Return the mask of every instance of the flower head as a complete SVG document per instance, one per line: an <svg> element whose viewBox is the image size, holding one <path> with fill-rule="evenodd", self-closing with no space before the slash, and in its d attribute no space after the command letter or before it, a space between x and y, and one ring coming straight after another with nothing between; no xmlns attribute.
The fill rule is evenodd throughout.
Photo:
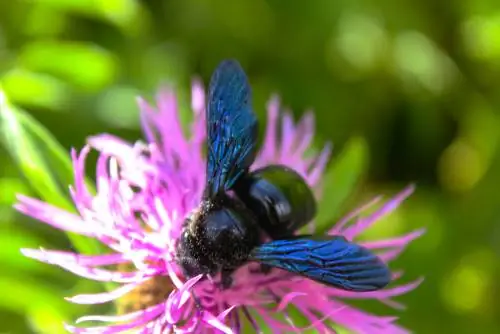
<svg viewBox="0 0 500 334"><path fill-rule="evenodd" d="M25 255L44 262L56 265L87 279L116 283L119 287L103 293L78 295L68 298L72 303L95 304L118 301L118 315L84 316L77 323L88 321L107 323L98 327L84 327L66 326L69 331L76 333L112 333L132 330L139 333L181 333L206 332L239 333L244 319L259 331L258 318L275 332L302 331L287 314L288 305L292 305L310 321L309 327L322 332L332 332L331 325L337 324L360 333L406 333L404 329L394 324L395 318L368 314L345 303L349 299L376 299L393 306L398 306L391 298L405 293L418 285L420 281L379 291L362 293L343 291L278 270L264 274L252 264L244 265L234 273L232 287L222 291L215 282L197 277L186 280L175 260L175 248L184 219L199 205L205 183L205 158L203 152L206 136L205 128L204 91L200 83L194 83L192 94L193 119L189 129L183 129L178 117L178 107L174 93L170 90L162 91L157 98L157 106L151 106L140 98L141 119L146 141L132 144L108 134L88 138L88 144L80 152L72 151L74 183L69 190L78 213L68 212L36 199L20 196L16 208L23 213L60 229L97 239L110 250L104 254L82 254L61 251L22 249ZM319 198L321 178L330 155L329 145L316 155L306 157L314 132L314 116L309 112L296 124L289 113L280 113L278 100L273 98L267 108L267 125L262 146L252 169L271 164L282 164L292 168L301 174ZM359 218L360 213L377 202L378 198L350 214L333 226L329 233L343 236L351 241L383 216L394 210L414 189L410 187L383 204L372 214ZM363 243L387 262L395 258L409 242L420 235L422 230L398 238ZM91 149L99 152L96 170L96 192L89 191L85 182L85 160Z"/></svg>

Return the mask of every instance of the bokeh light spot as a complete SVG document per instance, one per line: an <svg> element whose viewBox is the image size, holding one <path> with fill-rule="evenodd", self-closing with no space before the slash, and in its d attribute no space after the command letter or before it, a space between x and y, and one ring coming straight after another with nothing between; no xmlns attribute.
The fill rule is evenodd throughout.
<svg viewBox="0 0 500 334"><path fill-rule="evenodd" d="M500 56L500 14L496 14L491 17L486 17L476 16L471 18L463 24L462 30L463 40L466 51L469 55L478 59L489 60L497 60Z"/></svg>
<svg viewBox="0 0 500 334"><path fill-rule="evenodd" d="M495 107L490 104L481 97L477 97L471 100L466 112L461 120L461 124L463 136L474 145L485 159L485 163L489 163L497 149L500 136L500 117L496 114Z"/></svg>
<svg viewBox="0 0 500 334"><path fill-rule="evenodd" d="M145 17L140 10L139 2L136 0L102 0L95 3L98 5L102 15L119 26L130 32L138 32L142 28Z"/></svg>
<svg viewBox="0 0 500 334"><path fill-rule="evenodd" d="M336 46L342 56L353 66L365 71L373 69L382 58L383 55L388 48L388 43L386 33L379 19L373 16L359 13L344 13L339 21L338 36L336 40Z"/></svg>
<svg viewBox="0 0 500 334"><path fill-rule="evenodd" d="M453 191L460 192L469 190L474 187L484 174L485 170L485 166L482 155L471 145L463 139L458 139L448 147L443 153L439 162L438 173L441 184L447 189Z"/></svg>
<svg viewBox="0 0 500 334"><path fill-rule="evenodd" d="M453 80L454 72L454 66L450 59L440 50L436 46L427 36L415 31L409 31L398 34L394 42L394 63L396 74L400 76L406 83L413 84L417 84L436 94L440 94L450 85Z"/></svg>
<svg viewBox="0 0 500 334"><path fill-rule="evenodd" d="M461 262L448 276L443 279L442 284L441 293L444 304L452 311L460 313L466 313L480 310L485 307L488 292L491 279L490 273L483 269L487 268L483 263L475 261L483 252L464 258Z"/></svg>
<svg viewBox="0 0 500 334"><path fill-rule="evenodd" d="M138 128L139 123L138 120L139 117L136 102L136 98L139 94L138 90L132 87L120 86L114 86L113 88L106 91L101 95L98 101L96 116L101 119L106 123L114 127L123 128ZM117 109L120 113L118 118Z"/></svg>

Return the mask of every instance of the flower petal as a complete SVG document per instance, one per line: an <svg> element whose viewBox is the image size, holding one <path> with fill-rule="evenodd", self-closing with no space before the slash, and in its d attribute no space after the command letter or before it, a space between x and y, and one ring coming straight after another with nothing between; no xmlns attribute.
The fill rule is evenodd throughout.
<svg viewBox="0 0 500 334"><path fill-rule="evenodd" d="M368 202L362 205L353 211L349 213L344 217L337 223L335 224L333 228L329 230L328 234L331 235L339 235L346 225L353 219L359 215L364 211L368 209L378 203L382 198L382 196L377 196Z"/></svg>
<svg viewBox="0 0 500 334"><path fill-rule="evenodd" d="M142 326L153 320L161 314L163 308L158 308L156 309L150 311L152 312L143 312L143 316L137 318L135 321L123 324L114 325L110 326L101 326L82 328L77 327L65 324L65 329L72 333L79 334L85 334L89 333L96 334L111 334L123 332L132 329Z"/></svg>
<svg viewBox="0 0 500 334"><path fill-rule="evenodd" d="M333 147L331 143L326 143L324 147L319 155L314 162L313 166L311 166L309 173L307 178L309 185L313 186L317 185L320 179L323 174L332 151Z"/></svg>
<svg viewBox="0 0 500 334"><path fill-rule="evenodd" d="M302 296L307 296L307 294L302 292L289 292L291 293L287 293L285 296L281 297L281 299L276 309L277 312L281 312L282 311L296 298Z"/></svg>
<svg viewBox="0 0 500 334"><path fill-rule="evenodd" d="M403 201L412 194L415 188L414 185L410 185L397 195L393 198L385 203L381 208L371 215L367 217L360 219L359 221L345 229L342 234L349 240L353 240L357 236L378 220L387 215L393 211L398 208L402 201Z"/></svg>
<svg viewBox="0 0 500 334"><path fill-rule="evenodd" d="M156 268L141 272L119 272L102 269L93 268L91 267L82 265L70 260L70 261L65 257L60 257L56 254L43 250L21 249L23 255L47 263L59 266L64 269L82 277L99 281L107 281L119 283L131 283L143 280L145 278L153 276L161 272L161 268Z"/></svg>
<svg viewBox="0 0 500 334"><path fill-rule="evenodd" d="M21 252L26 256L40 260L44 261L43 259L46 257L53 257L58 258L62 261L69 262L73 262L79 265L84 266L104 266L122 263L126 263L131 260L126 259L124 255L119 253L98 255L84 255L76 253L71 252L59 251L37 250L33 249L21 249Z"/></svg>
<svg viewBox="0 0 500 334"><path fill-rule="evenodd" d="M128 322L143 316L148 313L153 312L157 313L163 312L164 308L164 303L161 303L150 307L145 310L142 310L126 314L120 315L112 315L114 316L106 315L92 315L84 316L79 318L74 322L77 324L84 322L92 321L99 322Z"/></svg>
<svg viewBox="0 0 500 334"><path fill-rule="evenodd" d="M354 292L350 291L336 291L331 293L332 297L336 297L352 299L386 299L397 296L405 294L413 290L417 287L423 282L423 278L419 279L407 284L381 290L359 293Z"/></svg>
<svg viewBox="0 0 500 334"><path fill-rule="evenodd" d="M220 331L221 331L226 334L233 334L233 331L220 320L212 314L209 312L205 312L204 311L202 320L211 326Z"/></svg>
<svg viewBox="0 0 500 334"><path fill-rule="evenodd" d="M104 233L103 229L96 223L89 221L84 221L78 216L39 200L21 195L18 195L18 203L14 205L15 209L24 214L46 223L54 227L62 230L79 234L91 237L96 237Z"/></svg>
<svg viewBox="0 0 500 334"><path fill-rule="evenodd" d="M66 297L65 299L73 303L80 304L100 304L108 302L116 299L128 293L145 281L146 280L140 281L124 285L123 285L116 289L108 292L92 294L82 294L71 297Z"/></svg>
<svg viewBox="0 0 500 334"><path fill-rule="evenodd" d="M395 247L403 247L405 246L415 239L421 236L425 233L425 229L420 229L415 231L399 237L382 240L363 242L359 243L363 246L370 249L394 248Z"/></svg>

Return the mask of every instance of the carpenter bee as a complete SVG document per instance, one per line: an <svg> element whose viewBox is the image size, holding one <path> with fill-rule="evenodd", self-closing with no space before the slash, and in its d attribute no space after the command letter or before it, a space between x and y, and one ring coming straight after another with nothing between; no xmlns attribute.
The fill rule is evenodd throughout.
<svg viewBox="0 0 500 334"><path fill-rule="evenodd" d="M251 105L251 90L246 75L236 60L225 60L215 69L210 82L206 112L207 144L206 182L203 196L200 204L185 221L177 247L177 261L187 279L202 274L212 277L220 274L221 288L229 288L232 283L231 272L250 261L255 261L268 268L279 268L336 288L355 291L371 291L383 288L390 282L390 271L378 257L368 250L339 236L296 235L297 231L315 217L316 205L313 193L304 180L296 171L283 166L273 165L252 171L248 170L255 159L258 122Z"/></svg>

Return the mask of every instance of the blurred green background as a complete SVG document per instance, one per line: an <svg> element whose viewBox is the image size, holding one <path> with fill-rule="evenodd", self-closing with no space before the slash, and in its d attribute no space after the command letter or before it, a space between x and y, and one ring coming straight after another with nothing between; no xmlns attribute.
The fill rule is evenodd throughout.
<svg viewBox="0 0 500 334"><path fill-rule="evenodd" d="M230 1L216 0L17 0L0 2L0 84L11 105L24 110L49 130L65 149L82 147L88 135L109 131L133 142L141 137L135 95L151 97L162 83L175 86L185 111L189 107L190 81L197 73L206 82L215 65L225 57L236 57L247 71L254 90L254 107L263 120L264 106L271 93L279 93L285 105L293 109L297 117L308 107L316 111L318 144L328 139L335 143L334 158L338 157L354 135L354 146L367 147L355 166L361 177L355 184L354 193L342 202L342 213L378 193L393 194L409 183L416 182L418 191L395 213L367 233L367 238L400 234L422 226L429 230L425 236L415 241L393 267L405 269L405 281L425 276L425 282L416 290L397 300L407 305L406 311L396 311L373 302L355 303L375 312L400 316L400 323L418 333L500 333L500 200L498 195L500 180L500 3L495 0L361 0L311 0L307 1L249 0ZM62 297L102 289L100 285L77 278L58 269L21 257L19 247L70 248L70 243L62 233L15 213L11 208L17 192L39 196L40 184L45 184L37 155L50 138L38 128L33 126L20 132L32 136L36 145L17 152L17 165L4 147L0 149L0 333L61 333L61 322L97 310L69 304ZM327 185L332 188L351 181L342 179ZM10 149L20 147L17 140L8 142ZM3 122L3 133L15 123Z"/></svg>

